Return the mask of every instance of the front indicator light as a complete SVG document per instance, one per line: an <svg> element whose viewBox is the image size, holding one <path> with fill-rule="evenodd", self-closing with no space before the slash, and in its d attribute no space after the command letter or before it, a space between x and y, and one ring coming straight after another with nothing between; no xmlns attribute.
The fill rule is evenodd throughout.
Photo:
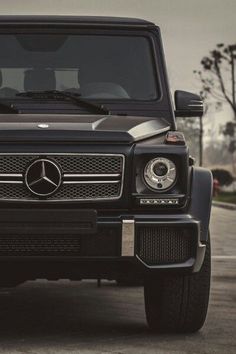
<svg viewBox="0 0 236 354"><path fill-rule="evenodd" d="M140 205L179 205L179 200L176 198L166 199L168 198L163 199L157 198L144 198L140 199Z"/></svg>

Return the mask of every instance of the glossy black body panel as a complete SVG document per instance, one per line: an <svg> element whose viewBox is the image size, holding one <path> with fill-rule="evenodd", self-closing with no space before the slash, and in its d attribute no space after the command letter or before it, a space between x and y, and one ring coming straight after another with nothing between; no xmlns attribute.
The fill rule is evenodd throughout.
<svg viewBox="0 0 236 354"><path fill-rule="evenodd" d="M147 27L156 28L157 26L153 23L142 19L134 18L123 17L119 17L85 16L50 16L42 15L44 16L36 15L31 15L13 16L7 15L5 16L0 16L0 21L2 25L10 25L16 27L17 25L30 26L35 26L44 25L48 28L50 28L50 25L58 25L63 26L63 24L67 28L71 26L78 26L78 24L81 26L87 26L91 29L91 26L107 26L111 27L122 26L123 29L126 26L137 27Z"/></svg>
<svg viewBox="0 0 236 354"><path fill-rule="evenodd" d="M170 129L169 123L161 117L157 119L145 117L126 116L80 115L63 115L59 116L50 114L29 114L21 115L19 124L19 115L0 115L0 142L31 142L35 141L40 142L59 142L82 143L86 142L99 143L104 143L131 144L137 141L166 132ZM41 123L46 123L48 127L45 129L39 127Z"/></svg>

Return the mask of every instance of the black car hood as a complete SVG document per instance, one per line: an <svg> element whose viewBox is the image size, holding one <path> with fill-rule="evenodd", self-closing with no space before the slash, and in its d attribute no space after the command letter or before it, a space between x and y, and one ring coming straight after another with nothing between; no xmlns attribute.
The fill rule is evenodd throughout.
<svg viewBox="0 0 236 354"><path fill-rule="evenodd" d="M27 142L34 141L41 141L46 142L51 141L76 142L102 142L123 143L130 144L162 133L168 131L170 127L168 122L162 118L139 117L133 116L118 116L112 115L108 116L96 115L56 115L52 114L48 115L42 114L0 114L0 142L21 141Z"/></svg>

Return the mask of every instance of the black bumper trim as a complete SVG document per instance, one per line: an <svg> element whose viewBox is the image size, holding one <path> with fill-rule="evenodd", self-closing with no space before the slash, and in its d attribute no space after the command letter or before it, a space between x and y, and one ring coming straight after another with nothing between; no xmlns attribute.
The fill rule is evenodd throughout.
<svg viewBox="0 0 236 354"><path fill-rule="evenodd" d="M96 273L96 268L94 271L90 268L94 266L94 260L97 268L101 264L106 264L107 272L109 274L109 268L113 261L118 264L126 263L133 264L138 271L151 271L172 270L183 271L184 269L193 272L199 271L203 262L206 248L205 244L202 244L200 240L200 221L193 219L189 214L161 215L135 215L126 214L122 215L118 215L115 217L98 217L97 221L98 225L106 225L112 228L113 226L122 225L122 220L134 220L134 226L143 225L154 224L178 227L189 225L197 230L196 251L194 257L191 257L187 262L163 265L149 266L138 257L135 251L134 255L110 257L106 256L96 257L91 256L89 257L46 257L42 256L38 257L0 257L0 262L14 263L18 262L22 264L31 262L32 264L36 263L41 264L46 261L53 269L55 264L60 263L69 266L71 263L71 270L73 273L73 264L75 264L78 271L81 264L86 264L92 272ZM129 241L133 242L134 251L135 249L135 237L131 232L131 237L134 237Z"/></svg>

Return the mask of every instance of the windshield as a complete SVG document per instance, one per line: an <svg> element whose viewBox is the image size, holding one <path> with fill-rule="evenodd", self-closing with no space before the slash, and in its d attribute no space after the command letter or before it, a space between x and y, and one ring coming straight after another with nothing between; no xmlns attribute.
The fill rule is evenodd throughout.
<svg viewBox="0 0 236 354"><path fill-rule="evenodd" d="M159 94L157 89L156 74L153 58L152 47L148 38L143 36L88 35L62 34L38 34L0 34L0 99L5 98L21 99L17 96L18 92L52 90L68 91L80 94L85 99L118 100L122 99L129 100L153 100L158 98Z"/></svg>

